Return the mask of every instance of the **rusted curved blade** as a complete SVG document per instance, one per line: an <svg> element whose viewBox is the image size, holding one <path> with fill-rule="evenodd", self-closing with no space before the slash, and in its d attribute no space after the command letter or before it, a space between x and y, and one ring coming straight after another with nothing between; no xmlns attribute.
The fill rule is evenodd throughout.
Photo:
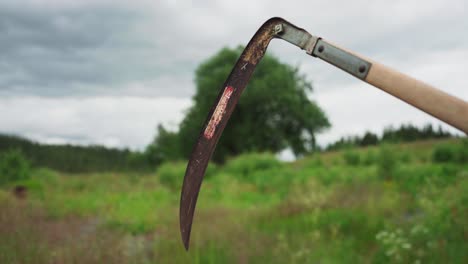
<svg viewBox="0 0 468 264"><path fill-rule="evenodd" d="M238 60L222 88L215 103L210 112L191 155L186 171L182 188L180 204L180 229L183 242L186 249L188 250L192 224L196 203L206 168L218 141L238 101L240 96L251 76L257 64L263 56L270 41L275 37L282 37L278 33L283 30L282 25L287 26L290 30L288 34L299 33L299 34L288 36L287 40L297 45L305 45L311 36L304 30L296 27L281 18L272 18L263 24L250 41Z"/></svg>

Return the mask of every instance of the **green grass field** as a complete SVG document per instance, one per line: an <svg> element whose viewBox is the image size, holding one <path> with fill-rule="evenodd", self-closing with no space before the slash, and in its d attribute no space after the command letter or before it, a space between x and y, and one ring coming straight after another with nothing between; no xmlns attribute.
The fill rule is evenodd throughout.
<svg viewBox="0 0 468 264"><path fill-rule="evenodd" d="M468 144L460 139L429 141L323 153L303 158L293 163L281 163L269 154L248 154L230 160L223 166L210 165L200 194L193 228L190 252L184 250L178 229L178 210L180 189L186 162L163 164L155 173L146 175L110 173L103 174L67 175L45 169L35 169L31 179L20 183L28 187L27 199L17 199L11 192L12 186L7 186L0 190L0 263L337 263L468 263Z"/></svg>

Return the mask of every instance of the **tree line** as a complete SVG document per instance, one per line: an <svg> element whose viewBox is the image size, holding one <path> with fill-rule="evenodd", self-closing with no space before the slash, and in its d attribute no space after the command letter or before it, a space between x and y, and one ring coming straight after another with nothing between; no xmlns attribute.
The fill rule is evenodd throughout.
<svg viewBox="0 0 468 264"><path fill-rule="evenodd" d="M34 142L18 136L0 134L0 159L12 150L20 152L29 162L34 167L47 167L55 170L72 173L115 171L150 171L166 161L171 161L181 159L177 152L178 146L177 133L168 131L159 125L157 135L154 142L147 146L146 150L142 152L132 151L125 149L109 148L102 146L51 145ZM361 136L354 136L344 137L324 147L322 151L329 151L376 145L383 143L397 143L431 139L451 138L456 136L444 130L440 126L436 129L430 123L420 128L411 124L404 124L398 127L386 127L381 136L368 131Z"/></svg>
<svg viewBox="0 0 468 264"><path fill-rule="evenodd" d="M403 124L399 127L388 126L383 131L382 136L378 136L377 134L367 131L363 136L355 136L343 137L336 141L326 146L325 150L329 151L333 150L337 150L355 147L362 147L376 145L383 143L395 143L408 142L420 140L450 138L456 136L447 131L443 130L441 126L436 129L430 123L420 128L411 124Z"/></svg>
<svg viewBox="0 0 468 264"><path fill-rule="evenodd" d="M19 151L29 162L34 167L46 167L60 171L73 173L84 172L118 171L127 170L149 170L151 166L150 162L143 153L131 151L127 149L107 148L107 147L95 145L91 146L55 145L43 144L31 141L27 139L12 135L0 135L0 159L9 152L14 151Z"/></svg>

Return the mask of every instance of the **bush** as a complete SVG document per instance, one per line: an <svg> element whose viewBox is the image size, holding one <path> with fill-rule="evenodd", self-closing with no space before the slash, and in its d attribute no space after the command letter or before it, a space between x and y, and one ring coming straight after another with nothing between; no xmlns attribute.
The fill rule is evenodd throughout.
<svg viewBox="0 0 468 264"><path fill-rule="evenodd" d="M343 157L346 164L352 166L356 166L360 164L361 159L359 153L356 152L351 150L347 150L343 153Z"/></svg>
<svg viewBox="0 0 468 264"><path fill-rule="evenodd" d="M468 162L468 139L465 138L463 141L460 153L459 154L459 161L460 163L464 163Z"/></svg>
<svg viewBox="0 0 468 264"><path fill-rule="evenodd" d="M230 160L225 166L225 171L230 174L244 180L249 180L252 174L257 171L261 171L279 169L283 167L283 165L273 154L269 153L251 153L242 155Z"/></svg>
<svg viewBox="0 0 468 264"><path fill-rule="evenodd" d="M381 178L385 180L389 180L393 179L393 176L395 172L395 170L397 166L397 159L395 155L390 147L386 145L384 145L380 147L377 163L378 169L378 173Z"/></svg>
<svg viewBox="0 0 468 264"><path fill-rule="evenodd" d="M2 155L0 158L0 186L8 183L26 180L30 177L30 166L27 160L19 150L10 150Z"/></svg>
<svg viewBox="0 0 468 264"><path fill-rule="evenodd" d="M412 157L410 153L406 151L400 154L399 160L403 163L411 163L412 161Z"/></svg>
<svg viewBox="0 0 468 264"><path fill-rule="evenodd" d="M302 180L301 178L295 177L294 173L290 170L286 168L270 168L272 169L258 170L253 172L249 177L249 182L253 183L257 188L260 192L269 193L275 193L281 196L287 194L291 185L296 181Z"/></svg>
<svg viewBox="0 0 468 264"><path fill-rule="evenodd" d="M436 146L433 152L432 159L434 162L438 162L442 163L447 162L452 162L456 160L457 153L457 149L454 145L444 144L442 145Z"/></svg>
<svg viewBox="0 0 468 264"><path fill-rule="evenodd" d="M436 146L432 154L432 158L433 162L442 163L452 162L464 164L468 162L468 140L464 139L461 144L444 144Z"/></svg>
<svg viewBox="0 0 468 264"><path fill-rule="evenodd" d="M157 170L157 174L159 178L160 183L170 188L175 189L179 189L182 185L183 179L185 172L187 164L186 162L167 162L160 165Z"/></svg>
<svg viewBox="0 0 468 264"><path fill-rule="evenodd" d="M460 146L457 159L459 163L464 164L468 163L468 139L466 138L464 139L463 140L461 146Z"/></svg>
<svg viewBox="0 0 468 264"><path fill-rule="evenodd" d="M249 154L241 155L229 161L224 167L224 171L233 176L241 181L255 185L260 192L273 192L282 195L287 193L291 184L296 180L300 180L299 177L293 177L294 175L289 168L281 162L271 153L251 153Z"/></svg>
<svg viewBox="0 0 468 264"><path fill-rule="evenodd" d="M365 165L370 166L368 165L373 165L377 160L378 159L376 151L372 150L368 150L364 157L362 159L362 163Z"/></svg>
<svg viewBox="0 0 468 264"><path fill-rule="evenodd" d="M324 164L321 158L317 155L312 161L311 166L316 167L323 167Z"/></svg>
<svg viewBox="0 0 468 264"><path fill-rule="evenodd" d="M34 170L33 175L32 177L42 182L48 186L57 186L59 182L59 175L54 171L50 169L46 168L41 168Z"/></svg>
<svg viewBox="0 0 468 264"><path fill-rule="evenodd" d="M433 185L439 188L445 188L457 181L462 170L457 166L453 164L435 164L427 164L409 165L401 166L396 172L393 177L398 183L401 188L406 192L408 192L416 196L420 196L420 193L423 188Z"/></svg>

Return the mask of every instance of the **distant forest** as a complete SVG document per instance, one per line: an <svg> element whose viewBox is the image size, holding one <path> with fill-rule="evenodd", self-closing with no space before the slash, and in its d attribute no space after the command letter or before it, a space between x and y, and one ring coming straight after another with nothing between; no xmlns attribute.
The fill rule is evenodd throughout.
<svg viewBox="0 0 468 264"><path fill-rule="evenodd" d="M127 149L123 149L109 148L97 145L91 146L57 145L42 144L14 135L0 135L0 159L2 154L10 150L18 150L23 154L33 167L46 167L60 171L72 173L112 171L149 170L151 166L145 159L144 154L139 152L133 152Z"/></svg>
<svg viewBox="0 0 468 264"><path fill-rule="evenodd" d="M448 132L443 130L440 125L436 130L430 123L421 128L419 128L411 124L404 124L399 127L386 127L380 137L378 135L371 132L367 132L361 136L355 136L343 137L333 143L328 145L325 149L326 151L337 150L353 147L362 147L376 145L383 143L395 143L408 142L420 140L433 139L450 138L456 136Z"/></svg>
<svg viewBox="0 0 468 264"><path fill-rule="evenodd" d="M148 151L149 148L155 146L148 146L146 151L142 152L137 152L126 149L109 148L97 145L93 146L57 145L42 144L14 135L4 135L0 134L0 159L2 154L10 150L18 150L23 154L33 167L46 167L63 172L74 173L91 172L114 171L149 171L154 169L163 161L159 161L150 155L155 151ZM371 132L367 132L361 136L344 137L324 148L323 151L329 151L347 148L377 145L381 143L393 143L406 142L429 139L435 139L455 137L455 135L443 130L440 126L436 129L429 124L421 128L409 124L405 124L397 128L387 127L381 137Z"/></svg>

